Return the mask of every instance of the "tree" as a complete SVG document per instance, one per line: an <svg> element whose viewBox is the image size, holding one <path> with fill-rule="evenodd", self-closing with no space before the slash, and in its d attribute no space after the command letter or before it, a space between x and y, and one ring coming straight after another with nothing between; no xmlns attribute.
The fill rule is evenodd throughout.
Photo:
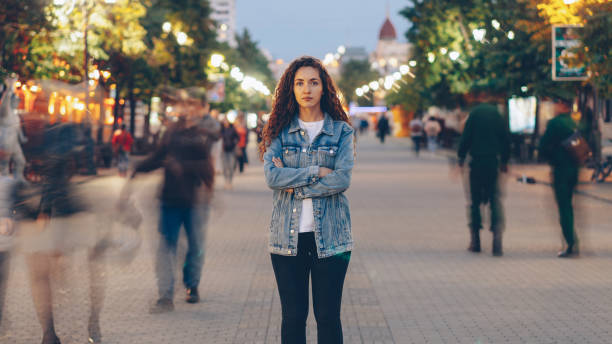
<svg viewBox="0 0 612 344"><path fill-rule="evenodd" d="M51 51L47 48L43 53L41 48L47 37L48 31L52 28L45 12L46 1L40 0L21 1L17 0L5 0L0 3L0 50L0 81L4 79L4 73L15 72L24 78L39 77L45 75L40 65L46 62L39 57Z"/></svg>
<svg viewBox="0 0 612 344"><path fill-rule="evenodd" d="M340 77L338 82L338 86L345 98L347 104L353 101L357 101L361 105L371 105L373 100L362 97L357 97L355 90L363 85L379 78L378 73L372 69L370 63L366 60L351 60L342 63L341 68Z"/></svg>

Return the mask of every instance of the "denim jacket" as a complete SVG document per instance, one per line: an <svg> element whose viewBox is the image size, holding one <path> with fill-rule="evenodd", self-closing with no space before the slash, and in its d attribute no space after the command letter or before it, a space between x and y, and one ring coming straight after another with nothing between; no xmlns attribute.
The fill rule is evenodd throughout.
<svg viewBox="0 0 612 344"><path fill-rule="evenodd" d="M307 132L299 127L297 114L290 124L282 130L278 137L273 140L264 155L264 166L266 182L273 191L273 210L271 219L269 249L271 253L292 256L297 254L299 226L303 199L312 198L314 221L314 233L319 259L348 251L353 249L349 203L343 192L349 188L354 159L353 130L347 122L335 121L325 113L323 128L310 145ZM319 179L319 166L330 168L334 171ZM284 168L275 167L272 157L281 157ZM283 191L290 188L294 189L292 193Z"/></svg>

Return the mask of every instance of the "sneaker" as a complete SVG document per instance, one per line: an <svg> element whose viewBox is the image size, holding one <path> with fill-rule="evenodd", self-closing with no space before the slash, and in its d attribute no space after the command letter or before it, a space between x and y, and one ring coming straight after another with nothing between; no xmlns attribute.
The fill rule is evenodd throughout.
<svg viewBox="0 0 612 344"><path fill-rule="evenodd" d="M187 288L186 291L186 302L189 303L198 303L200 300L199 294L197 288Z"/></svg>
<svg viewBox="0 0 612 344"><path fill-rule="evenodd" d="M579 251L575 249L574 250L570 249L567 249L567 250L559 252L558 255L559 258L577 258L579 255Z"/></svg>
<svg viewBox="0 0 612 344"><path fill-rule="evenodd" d="M167 298L159 298L155 304L151 306L150 311L149 309L150 314L158 314L162 313L171 312L174 310L174 305L172 300Z"/></svg>

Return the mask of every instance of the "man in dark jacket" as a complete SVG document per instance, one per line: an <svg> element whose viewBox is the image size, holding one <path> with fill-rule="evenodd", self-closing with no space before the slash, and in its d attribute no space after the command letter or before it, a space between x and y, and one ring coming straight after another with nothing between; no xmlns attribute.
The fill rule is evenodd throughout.
<svg viewBox="0 0 612 344"><path fill-rule="evenodd" d="M552 168L554 194L558 206L560 219L563 235L567 245L566 249L557 255L561 258L568 258L577 256L579 252L578 247L578 241L574 229L574 221L572 199L578 180L579 165L564 148L561 143L566 139L570 137L576 129L576 124L570 116L572 101L562 100L555 100L555 112L557 116L548 122L545 133L540 140L539 147L539 153L541 157L548 161Z"/></svg>
<svg viewBox="0 0 612 344"><path fill-rule="evenodd" d="M500 198L500 191L498 183L499 171L506 172L509 158L510 146L509 132L506 123L494 105L483 103L473 108L466 122L458 150L459 165L462 167L468 153L471 157L469 178L470 190L470 224L471 242L468 250L475 252L481 252L479 231L482 227L482 220L479 205L489 203L491 212L490 229L493 234L493 247L492 251L494 256L503 256L502 243L502 234L504 225L503 210Z"/></svg>
<svg viewBox="0 0 612 344"><path fill-rule="evenodd" d="M378 120L377 127L377 135L382 143L384 143L386 135L388 135L390 131L390 127L389 122L385 114L383 113L382 113Z"/></svg>
<svg viewBox="0 0 612 344"><path fill-rule="evenodd" d="M159 293L159 299L151 309L151 313L159 313L173 310L174 280L173 270L180 227L184 226L188 243L188 249L183 268L183 282L187 291L186 301L190 303L199 303L198 289L204 258L204 231L209 209L208 206L212 193L214 173L207 140L196 123L196 118L184 116L169 131L156 151L136 167L133 176L139 172L147 172L164 167L164 179L160 195L160 212L159 231L161 236L156 258L156 270Z"/></svg>

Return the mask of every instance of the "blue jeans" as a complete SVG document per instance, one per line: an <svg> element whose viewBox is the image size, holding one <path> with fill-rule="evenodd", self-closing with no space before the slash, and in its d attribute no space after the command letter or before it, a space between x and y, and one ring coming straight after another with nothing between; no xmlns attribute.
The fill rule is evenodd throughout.
<svg viewBox="0 0 612 344"><path fill-rule="evenodd" d="M312 277L313 308L317 325L317 336L319 344L338 344L343 342L343 336L340 315L343 286L351 254L350 251L325 258L318 259L314 233L299 233L297 256L287 256L271 254L271 258L281 302L282 314L281 336L283 344L306 344L306 323L309 307L309 277Z"/></svg>
<svg viewBox="0 0 612 344"><path fill-rule="evenodd" d="M159 226L160 240L156 258L156 270L159 294L159 298L167 298L172 299L174 292L174 269L175 265L177 244L181 226L182 224L185 229L188 244L188 248L183 267L183 283L186 288L197 288L201 277L201 272L204 261L204 252L205 226L209 211L208 206L198 206L186 207L162 205L161 209Z"/></svg>

